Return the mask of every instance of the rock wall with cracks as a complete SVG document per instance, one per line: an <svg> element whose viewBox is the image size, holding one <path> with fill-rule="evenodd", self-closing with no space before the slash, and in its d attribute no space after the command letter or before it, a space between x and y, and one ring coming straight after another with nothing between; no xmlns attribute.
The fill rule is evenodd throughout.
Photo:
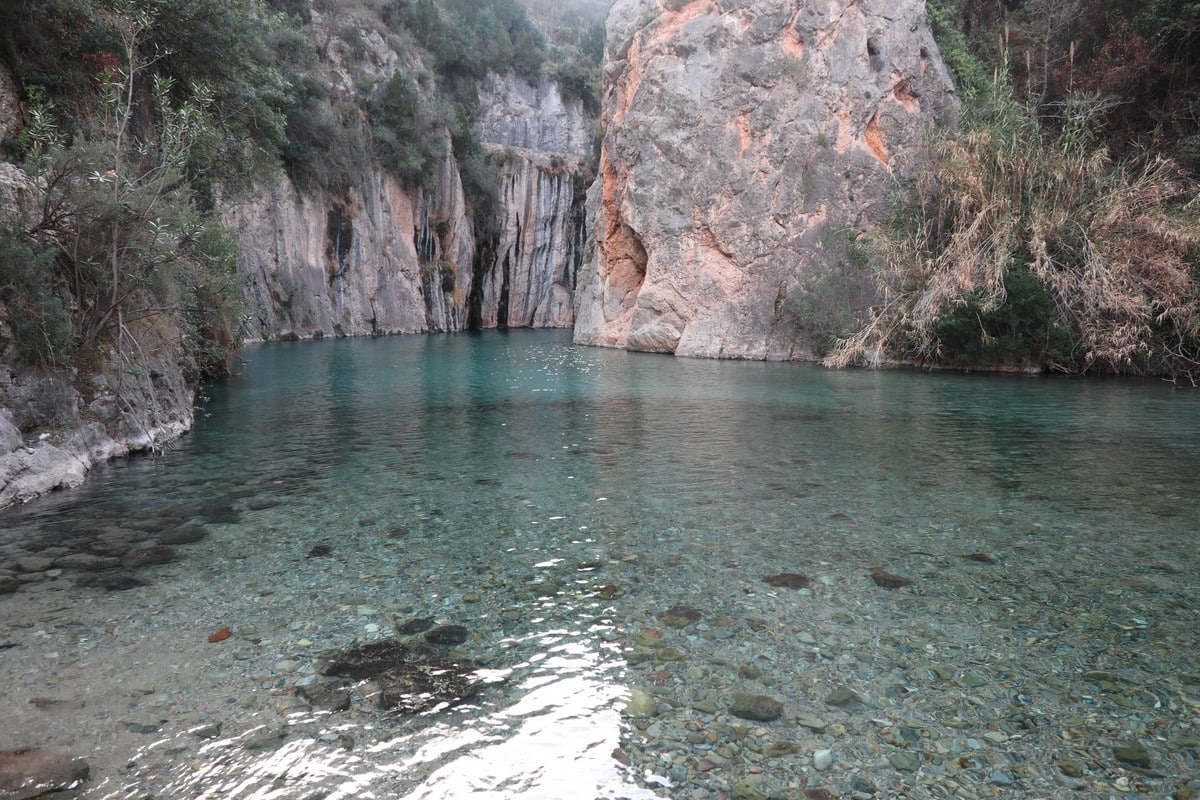
<svg viewBox="0 0 1200 800"><path fill-rule="evenodd" d="M585 221L582 186L595 125L576 101L564 100L555 84L545 79L535 87L512 75L490 77L481 90L479 136L501 164L500 173L501 222L495 240L477 241L457 164L447 145L429 190L407 188L380 169L369 170L355 185L336 193L301 193L285 178L256 190L250 200L229 206L224 216L238 236L253 339L308 338L328 336L460 331L472 327L570 327L573 322L573 296Z"/></svg>
<svg viewBox="0 0 1200 800"><path fill-rule="evenodd" d="M691 0L616 0L609 17L604 70L604 134L598 178L589 200L596 249L577 279L575 340L580 343L706 357L781 359L810 357L780 307L827 256L825 244L833 231L865 231L878 222L890 187L910 169L929 125L958 113L951 81L929 30L922 0Z"/></svg>

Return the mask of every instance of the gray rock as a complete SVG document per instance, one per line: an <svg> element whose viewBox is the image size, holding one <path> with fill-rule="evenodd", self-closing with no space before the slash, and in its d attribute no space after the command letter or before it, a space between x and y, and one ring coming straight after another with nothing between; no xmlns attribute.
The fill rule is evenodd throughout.
<svg viewBox="0 0 1200 800"><path fill-rule="evenodd" d="M884 214L888 188L905 175L920 151L924 130L935 118L956 113L951 81L937 51L921 0L868 0L862 3L808 3L792 17L776 0L739 0L733 13L723 4L674 4L665 10L647 0L617 0L609 16L604 75L604 139L599 178L588 196L596 252L580 271L576 296L576 342L703 357L794 358L811 355L788 311L788 300L803 295L803 282L840 257L828 251L834 230L868 230Z"/></svg>
<svg viewBox="0 0 1200 800"><path fill-rule="evenodd" d="M5 414L0 413L0 454L6 454L15 450L23 445L23 437L20 431L8 418Z"/></svg>
<svg viewBox="0 0 1200 800"><path fill-rule="evenodd" d="M56 559L53 564L58 568L86 572L94 572L117 568L121 563L119 558L82 553L72 553Z"/></svg>
<svg viewBox="0 0 1200 800"><path fill-rule="evenodd" d="M77 787L89 777L89 767L85 760L32 748L0 752L0 797L4 800L25 800L49 793L69 790Z"/></svg>
<svg viewBox="0 0 1200 800"><path fill-rule="evenodd" d="M51 559L39 556L27 556L16 559L16 565L19 571L25 573L34 573L43 572L53 567L55 562Z"/></svg>
<svg viewBox="0 0 1200 800"><path fill-rule="evenodd" d="M778 719L783 713L783 703L776 699L765 695L742 693L732 695L732 703L730 711L733 715L743 719L768 722Z"/></svg>
<svg viewBox="0 0 1200 800"><path fill-rule="evenodd" d="M921 758L920 754L909 751L899 751L891 753L888 757L888 760L894 768L900 771L916 772L921 767Z"/></svg>

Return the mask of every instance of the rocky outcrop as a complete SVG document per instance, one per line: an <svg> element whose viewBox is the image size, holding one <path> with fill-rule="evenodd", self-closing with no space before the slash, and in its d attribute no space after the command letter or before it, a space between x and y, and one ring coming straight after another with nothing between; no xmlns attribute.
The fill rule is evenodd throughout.
<svg viewBox="0 0 1200 800"><path fill-rule="evenodd" d="M579 277L575 339L580 343L708 357L779 359L807 357L782 307L808 274L822 267L831 232L868 230L877 220L887 191L909 166L930 123L957 112L951 85L918 0L819 0L781 3L770 0L616 0L609 18L605 68L604 135L599 178L590 197L596 252Z"/></svg>
<svg viewBox="0 0 1200 800"><path fill-rule="evenodd" d="M501 200L504 216L490 268L483 274L481 284L481 323L484 328L533 327L570 327L573 320L573 291L587 236L583 193L586 170L580 157L569 155L548 156L530 151L509 152L501 177Z"/></svg>
<svg viewBox="0 0 1200 800"><path fill-rule="evenodd" d="M76 386L68 375L41 369L0 365L0 508L24 502L49 492L82 484L93 465L136 452L153 450L189 431L194 421L194 391L186 376L193 366L180 357L168 319L158 318L145 324L130 323L130 335L137 337L143 348L136 364L121 360L111 353L108 368L90 377L85 387ZM22 431L42 431L34 437L22 435Z"/></svg>
<svg viewBox="0 0 1200 800"><path fill-rule="evenodd" d="M369 170L352 187L340 193L301 193L285 178L227 209L226 218L240 240L248 306L255 322L250 338L264 339L459 331L472 327L570 327L573 322L573 291L586 227L582 187L590 178L585 165L595 126L578 101L565 101L552 81L533 86L512 75L490 77L481 91L479 134L500 167L500 224L494 239L476 242L471 213L456 161L447 148L429 191L407 187L377 168ZM379 55L373 61L397 68L396 60Z"/></svg>
<svg viewBox="0 0 1200 800"><path fill-rule="evenodd" d="M465 328L472 283L475 244L457 167L448 153L441 161L435 191L411 190L379 170L368 171L356 186L337 194L305 194L297 191L285 177L272 187L262 187L255 198L229 207L226 216L241 243L241 270L246 275L248 304L257 324L252 336L267 338L453 331Z"/></svg>
<svg viewBox="0 0 1200 800"><path fill-rule="evenodd" d="M585 112L580 101L564 99L558 85L544 76L535 86L512 74L502 75L490 74L479 89L479 109L478 127L482 141L492 144L549 154L571 154L583 156L591 151L597 130L594 118Z"/></svg>

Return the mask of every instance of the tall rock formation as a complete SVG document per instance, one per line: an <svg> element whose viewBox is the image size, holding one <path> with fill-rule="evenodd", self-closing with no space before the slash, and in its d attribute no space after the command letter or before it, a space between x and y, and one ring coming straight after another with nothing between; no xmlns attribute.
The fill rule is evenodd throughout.
<svg viewBox="0 0 1200 800"><path fill-rule="evenodd" d="M922 0L616 0L609 18L605 68L604 135L599 178L591 193L596 252L579 276L575 340L580 343L708 357L779 359L807 357L784 310L788 296L823 262L831 232L867 230L876 222L888 190L908 167L929 124L958 110L950 80L929 30Z"/></svg>
<svg viewBox="0 0 1200 800"><path fill-rule="evenodd" d="M427 190L404 186L376 165L339 191L300 191L285 177L257 189L249 200L231 205L224 215L238 236L252 326L249 335L259 339L459 331L472 327L570 327L573 322L573 294L585 231L583 184L596 124L578 101L564 98L556 84L544 78L536 87L513 75L490 75L479 88L478 133L499 166L499 225L478 242L468 197L448 144ZM362 85L383 85L397 69L416 75L422 66L405 61L376 30L353 27L348 19L325 18L313 11L314 37L323 42L322 61L328 65L330 82L344 93ZM358 30L358 44L351 46L337 38L347 30Z"/></svg>

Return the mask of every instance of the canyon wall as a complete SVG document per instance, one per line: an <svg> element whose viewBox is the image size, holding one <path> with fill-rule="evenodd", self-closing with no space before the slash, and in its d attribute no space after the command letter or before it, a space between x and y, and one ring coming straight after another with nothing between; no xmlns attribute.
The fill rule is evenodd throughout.
<svg viewBox="0 0 1200 800"><path fill-rule="evenodd" d="M831 240L867 230L877 222L890 189L908 170L931 123L957 114L951 82L932 38L921 0L691 0L616 0L609 17L604 70L604 134L598 179L589 198L596 252L577 278L575 340L580 343L707 357L781 359L809 357L786 310L807 277L827 264Z"/></svg>
<svg viewBox="0 0 1200 800"><path fill-rule="evenodd" d="M481 87L477 131L499 172L498 222L478 237L472 218L472 198L465 197L458 165L447 144L428 189L406 186L376 166L340 192L299 191L285 176L229 207L224 215L239 240L252 339L264 339L459 331L474 327L570 327L574 320L572 298L585 230L583 185L590 181L586 162L597 125L577 100L564 99L556 84L544 78L536 87L513 75L491 75ZM363 37L374 45L368 65L340 65L335 47L328 58L344 87L367 81L383 82L397 69L416 71L420 67L402 63L383 41Z"/></svg>

